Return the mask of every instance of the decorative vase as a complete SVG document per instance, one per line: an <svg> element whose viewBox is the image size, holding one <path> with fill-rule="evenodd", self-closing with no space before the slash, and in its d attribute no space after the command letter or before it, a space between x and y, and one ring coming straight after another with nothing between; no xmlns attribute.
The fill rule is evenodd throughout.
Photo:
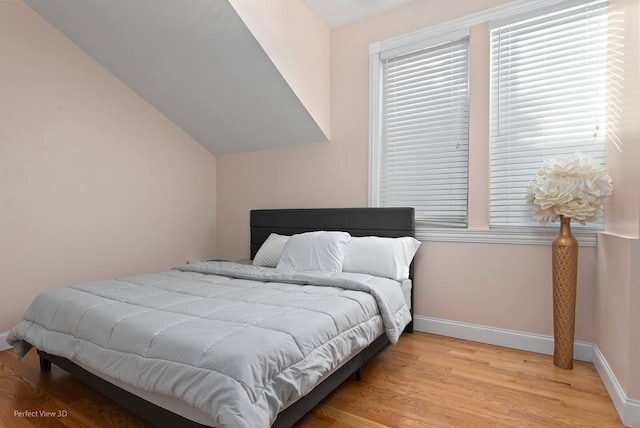
<svg viewBox="0 0 640 428"><path fill-rule="evenodd" d="M573 369L573 357L577 276L578 248L577 240L572 236L570 226L570 218L560 216L561 226L557 237L552 243L553 298L554 340L554 365L564 369Z"/></svg>

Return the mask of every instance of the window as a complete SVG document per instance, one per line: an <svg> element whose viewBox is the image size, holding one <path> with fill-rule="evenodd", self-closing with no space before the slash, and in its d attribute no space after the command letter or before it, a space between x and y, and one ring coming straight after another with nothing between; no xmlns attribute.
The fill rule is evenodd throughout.
<svg viewBox="0 0 640 428"><path fill-rule="evenodd" d="M540 227L531 216L531 208L525 201L528 184L544 160L581 151L604 163L605 149L607 34L607 1L594 1L526 18L513 18L491 25L491 73L490 198L490 227ZM602 218L599 224L589 224L587 228L603 229Z"/></svg>
<svg viewBox="0 0 640 428"><path fill-rule="evenodd" d="M422 227L466 227L467 214L468 164L468 59L469 37L465 37L429 44L419 49L412 47L410 53L396 50L380 53L380 106L374 113L379 121L379 132L376 141L372 141L372 150L379 158L373 170L373 182L377 184L372 190L373 206L413 206L416 210L416 224L418 231Z"/></svg>
<svg viewBox="0 0 640 428"><path fill-rule="evenodd" d="M557 226L541 226L533 218L525 197L529 183L545 160L579 151L585 152L604 165L606 125L607 55L607 0L515 0L508 3L412 33L370 45L370 154L369 201L371 206L412 206L416 208L416 236L423 240L549 245L557 233ZM596 231L603 229L601 224L575 225L574 233L581 245L596 246ZM473 156L469 157L469 129L475 130L471 140ZM471 74L475 85L469 96L468 78Z"/></svg>

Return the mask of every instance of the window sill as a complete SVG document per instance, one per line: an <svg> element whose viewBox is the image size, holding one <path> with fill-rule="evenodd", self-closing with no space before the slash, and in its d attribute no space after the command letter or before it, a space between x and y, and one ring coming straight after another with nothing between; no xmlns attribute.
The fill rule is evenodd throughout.
<svg viewBox="0 0 640 428"><path fill-rule="evenodd" d="M428 228L416 227L416 239L423 241L446 242L481 243L502 244L537 245L551 245L553 240L558 236L559 224L554 227L504 227L488 229L467 229L445 228ZM575 228L571 232L578 241L579 246L586 247L597 247L597 233L602 231L591 229L586 230Z"/></svg>

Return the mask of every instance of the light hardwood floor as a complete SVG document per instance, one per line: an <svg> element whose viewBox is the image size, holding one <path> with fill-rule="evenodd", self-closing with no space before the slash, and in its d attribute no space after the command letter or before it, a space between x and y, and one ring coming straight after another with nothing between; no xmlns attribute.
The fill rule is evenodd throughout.
<svg viewBox="0 0 640 428"><path fill-rule="evenodd" d="M576 361L573 370L565 370L554 367L550 356L416 332L403 335L398 346L389 346L363 368L361 382L350 379L326 399L299 423L298 427L475 427L623 427L593 364ZM12 351L0 352L0 427L115 427L140 428L150 426L54 366L51 373L40 373L37 355L32 350L23 361L17 362ZM24 410L64 412L60 415L31 417L15 414Z"/></svg>

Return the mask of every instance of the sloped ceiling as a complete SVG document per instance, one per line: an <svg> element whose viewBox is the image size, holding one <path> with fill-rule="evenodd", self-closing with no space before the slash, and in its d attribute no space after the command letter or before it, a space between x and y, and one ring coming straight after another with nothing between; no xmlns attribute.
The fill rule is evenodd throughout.
<svg viewBox="0 0 640 428"><path fill-rule="evenodd" d="M258 150L297 144L326 141L326 137L227 0L24 0L27 4L56 27L97 61L214 154L219 155Z"/></svg>

